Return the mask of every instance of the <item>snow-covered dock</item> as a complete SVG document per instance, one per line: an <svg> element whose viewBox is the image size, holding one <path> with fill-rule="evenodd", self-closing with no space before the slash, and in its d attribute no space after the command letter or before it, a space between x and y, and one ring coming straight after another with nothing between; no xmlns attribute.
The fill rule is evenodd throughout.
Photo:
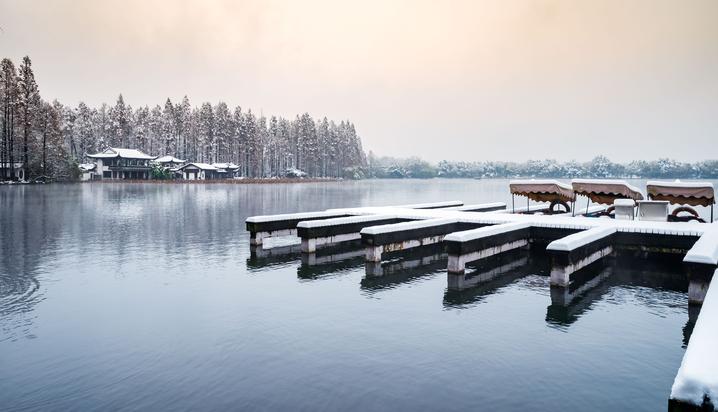
<svg viewBox="0 0 718 412"><path fill-rule="evenodd" d="M718 328L716 324L718 320L718 287L714 283L713 287L709 288L681 364L671 390L670 401L671 410L712 410L709 405L718 408L718 356L715 351L718 346Z"/></svg>
<svg viewBox="0 0 718 412"><path fill-rule="evenodd" d="M556 307L564 306L578 295L600 283L607 276L601 276L584 284L574 278L588 266L603 265L602 260L620 250L666 253L682 255L689 286L689 304L703 307L671 395L671 403L699 405L706 397L718 400L718 357L713 353L718 344L718 336L710 325L718 321L718 291L708 286L718 267L718 223L674 222L585 217L597 209L593 208L578 212L578 217L568 213L541 214L520 212L542 211L545 205L531 205L523 211L517 207L515 214L502 203L464 206L460 201L414 205L334 209L317 212L251 217L246 221L253 245L261 245L264 238L287 234L298 234L302 240L302 259L313 265L327 260L313 256L320 246L361 240L368 272L377 277L387 272L381 263L387 253L401 252L428 245L439 245L448 253L447 270L449 289L461 290L485 279L511 272L512 264L495 270L490 268L466 275L466 264L472 262L482 263L489 257L529 248L545 252L551 259L551 295ZM399 267L441 263L440 254L433 253L431 258L403 262ZM352 258L362 255L359 251L345 255Z"/></svg>
<svg viewBox="0 0 718 412"><path fill-rule="evenodd" d="M311 212L257 216L253 216L246 219L246 228L250 233L250 243L253 245L259 245L263 244L263 240L268 238L295 235L297 226L301 222L305 222L335 218L357 216L371 213L372 208L364 208L368 212L363 212L362 208L356 209L334 209L317 212ZM407 209L412 210L427 210L457 207L463 206L463 202L459 201L444 201L440 202L394 206L393 208L403 210Z"/></svg>

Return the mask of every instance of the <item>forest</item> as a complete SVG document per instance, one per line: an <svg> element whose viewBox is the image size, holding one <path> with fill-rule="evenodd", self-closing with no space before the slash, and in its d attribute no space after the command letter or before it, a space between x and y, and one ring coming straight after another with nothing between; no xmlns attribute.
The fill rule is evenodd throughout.
<svg viewBox="0 0 718 412"><path fill-rule="evenodd" d="M0 102L2 134L0 153L1 180L9 178L10 169L7 165L20 164L27 172L27 180L69 181L77 179L79 172L78 166L87 154L101 151L108 147L121 147L139 149L153 156L171 155L189 161L210 163L232 162L240 166L241 175L254 178L280 177L290 170L301 170L312 178L361 178L366 168L366 158L354 124L347 120L337 122L324 118L314 119L307 113L288 119L275 116L267 117L220 102L213 104L206 102L197 107L191 105L187 96L175 104L168 98L163 105L131 107L120 94L113 106L104 104L94 109L81 101L75 108L57 101L49 102L42 100L29 57L24 57L18 68L9 58L2 59L0 77Z"/></svg>
<svg viewBox="0 0 718 412"><path fill-rule="evenodd" d="M539 178L642 178L677 179L718 179L718 160L708 160L692 163L680 162L669 159L660 159L652 161L635 160L625 164L615 163L604 156L597 156L588 162L579 162L574 160L562 162L553 159L541 160L531 160L522 162L488 161L464 162L443 160L436 165L415 157L402 159L387 157L378 157L369 151L367 176L374 178L431 178L435 177L454 178L514 178L518 177Z"/></svg>
<svg viewBox="0 0 718 412"><path fill-rule="evenodd" d="M650 161L637 160L624 164L612 162L603 155L586 162L549 160L464 162L443 160L436 165L415 157L401 159L365 154L354 124L346 120L337 123L326 118L314 119L307 113L288 119L276 116L266 117L238 107L232 108L222 101L214 104L206 102L197 107L192 105L187 96L175 104L168 98L163 105L131 107L120 94L113 106L104 104L94 109L81 101L76 107L42 100L29 57L24 57L18 67L8 58L2 60L0 70L0 107L1 113L0 180L10 180L10 165L20 165L26 172L25 180L66 181L76 180L80 172L78 165L86 160L84 155L101 151L108 147L122 147L138 149L154 156L170 155L189 161L210 163L232 162L240 166L240 176L255 178L281 177L298 169L314 178L492 178L537 177L572 178L585 177L608 178L718 178L718 160L688 163L665 159Z"/></svg>

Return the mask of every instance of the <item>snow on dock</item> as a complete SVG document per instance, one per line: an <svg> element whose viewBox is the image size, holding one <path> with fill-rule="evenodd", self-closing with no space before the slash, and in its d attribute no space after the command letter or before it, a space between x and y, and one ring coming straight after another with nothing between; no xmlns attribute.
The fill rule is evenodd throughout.
<svg viewBox="0 0 718 412"><path fill-rule="evenodd" d="M387 215L365 215L335 218L311 221L304 221L297 224L297 234L302 240L301 252L310 253L315 252L318 246L340 243L360 239L360 232L364 227L398 223L410 220L406 218L402 218L398 215L385 214Z"/></svg>
<svg viewBox="0 0 718 412"><path fill-rule="evenodd" d="M429 210L462 206L463 201L445 201L439 202L372 208L344 209L332 209L324 211L258 216L253 216L246 219L246 228L250 233L250 245L259 245L263 244L263 240L272 237L295 235L297 226L300 222L307 221L318 220L369 214L373 214L375 209L380 210L390 208L404 210L408 209L423 210Z"/></svg>
<svg viewBox="0 0 718 412"><path fill-rule="evenodd" d="M521 247L528 246L530 235L530 224L526 222L515 222L489 226L453 233L445 237L444 241L449 255L447 269L449 273L461 274L465 272L466 263L478 260Z"/></svg>
<svg viewBox="0 0 718 412"><path fill-rule="evenodd" d="M507 205L503 202L494 202L490 203L467 205L450 207L443 210L453 210L469 212L485 212L505 210Z"/></svg>
<svg viewBox="0 0 718 412"><path fill-rule="evenodd" d="M361 230L362 243L366 246L366 260L372 262L381 261L382 253L403 250L433 244L440 243L446 234L462 230L471 227L477 227L480 223L466 223L455 217L447 217L376 226L365 228Z"/></svg>
<svg viewBox="0 0 718 412"><path fill-rule="evenodd" d="M465 204L462 201L455 200L451 201L447 201L428 203L414 204L398 206L393 206L397 208L416 209L439 209L453 207L459 207Z"/></svg>
<svg viewBox="0 0 718 412"><path fill-rule="evenodd" d="M587 230L581 231L551 242L546 249L552 260L552 266L550 276L550 284L558 286L569 286L571 274L612 253L616 229L612 227L596 227Z"/></svg>
<svg viewBox="0 0 718 412"><path fill-rule="evenodd" d="M671 393L671 401L700 405L706 397L718 400L718 356L714 353L718 343L718 328L712 327L718 320L718 287L709 288L710 282L718 267L718 223L676 222L614 219L582 216L604 210L603 206L587 208L573 217L571 213L545 214L536 213L549 207L544 204L532 205L527 208L517 208L514 214L500 202L478 205L465 205L459 201L397 206L346 208L314 212L250 217L246 222L253 245L261 245L263 238L298 233L302 239L302 252L314 259L310 264L318 264L319 258L312 255L318 246L360 239L367 264L381 269L382 254L435 244L446 248L448 255L447 268L450 284L460 289L476 283L476 279L464 277L466 263L483 259L526 247L546 247L546 251L552 258L552 299L562 302L573 300L579 291L589 290L602 281L607 274L582 285L580 270L614 252L616 248L682 254L689 282L689 305L704 305ZM635 188L618 183L610 187L600 187L599 195L606 197L636 197ZM478 280L506 270L490 270ZM336 258L356 257L362 254L349 252ZM424 260L415 260L411 263L424 264ZM334 260L331 255L320 262ZM595 182L580 182L585 186Z"/></svg>
<svg viewBox="0 0 718 412"><path fill-rule="evenodd" d="M672 403L686 403L690 405L697 406L713 401L713 407L718 406L715 402L718 398L718 356L715 351L718 346L718 328L716 324L718 320L718 286L714 285L709 288L680 367L673 383L670 398Z"/></svg>

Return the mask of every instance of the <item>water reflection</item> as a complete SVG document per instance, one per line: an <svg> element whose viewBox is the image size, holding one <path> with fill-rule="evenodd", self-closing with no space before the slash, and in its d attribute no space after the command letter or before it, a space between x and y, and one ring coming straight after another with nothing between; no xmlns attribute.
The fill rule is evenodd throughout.
<svg viewBox="0 0 718 412"><path fill-rule="evenodd" d="M379 262L365 262L365 276L361 281L361 289L371 293L388 289L392 289L402 284L408 283L414 280L446 270L447 256L440 245L431 245L412 249L387 261Z"/></svg>
<svg viewBox="0 0 718 412"><path fill-rule="evenodd" d="M516 250L487 258L477 262L467 265L467 273L463 275L447 274L447 287L444 297L444 306L449 307L460 307L477 303L488 296L524 277L537 274L548 274L549 262L542 254L524 250Z"/></svg>
<svg viewBox="0 0 718 412"><path fill-rule="evenodd" d="M2 189L0 199L0 227L2 231L0 237L0 340L15 340L21 337L31 338L35 336L32 330L33 319L32 312L35 306L44 299L44 293L39 276L44 264L43 258L53 256L60 228L58 222L50 220L48 216L58 208L46 194L32 199L33 206L42 213L34 219L24 219L23 214L30 191L25 187L18 187L17 190Z"/></svg>
<svg viewBox="0 0 718 412"><path fill-rule="evenodd" d="M576 272L572 275L573 279L569 287L550 286L551 305L547 309L546 320L549 324L560 327L566 327L577 321L582 314L590 309L592 304L606 294L610 287L607 281L613 273L613 265L605 266L604 261L600 260L589 265Z"/></svg>
<svg viewBox="0 0 718 412"><path fill-rule="evenodd" d="M359 241L340 244L324 247L313 253L301 253L301 264L297 270L297 275L299 279L306 280L314 280L343 274L351 270L360 268L364 261L364 251Z"/></svg>
<svg viewBox="0 0 718 412"><path fill-rule="evenodd" d="M682 311L688 306L688 319L683 329L683 347L687 345L700 310L698 306L689 306L686 297L688 289L688 281L681 265L681 255L654 254L646 255L642 252L620 251L615 257L595 262L575 274L573 283L567 288L551 287L551 304L547 309L546 321L551 326L561 329L565 329L585 315L598 302L621 305L630 293L631 299L660 314L667 309Z"/></svg>
<svg viewBox="0 0 718 412"><path fill-rule="evenodd" d="M246 264L249 269L267 269L275 266L279 266L294 262L301 258L301 245L297 244L281 246L266 249L261 246L263 245L254 246L250 246L250 255L246 260Z"/></svg>

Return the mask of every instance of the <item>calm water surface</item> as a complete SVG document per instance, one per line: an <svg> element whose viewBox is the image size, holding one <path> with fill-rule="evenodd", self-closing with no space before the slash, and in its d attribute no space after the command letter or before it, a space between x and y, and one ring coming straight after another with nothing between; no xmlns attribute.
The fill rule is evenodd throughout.
<svg viewBox="0 0 718 412"><path fill-rule="evenodd" d="M387 261L375 275L368 275L361 255L350 250L303 260L296 246L280 244L277 248L251 253L243 223L246 216L362 205L383 205L458 199L470 203L509 199L506 180L433 180L425 181L372 181L286 185L224 185L94 184L0 187L0 410L391 410L585 410L663 410L696 314L688 312L685 277L671 261L648 264L623 261L587 272L587 286L574 296L551 295L545 261L526 252L515 253L476 269L478 281L462 290L447 290L446 257L434 249Z"/></svg>

